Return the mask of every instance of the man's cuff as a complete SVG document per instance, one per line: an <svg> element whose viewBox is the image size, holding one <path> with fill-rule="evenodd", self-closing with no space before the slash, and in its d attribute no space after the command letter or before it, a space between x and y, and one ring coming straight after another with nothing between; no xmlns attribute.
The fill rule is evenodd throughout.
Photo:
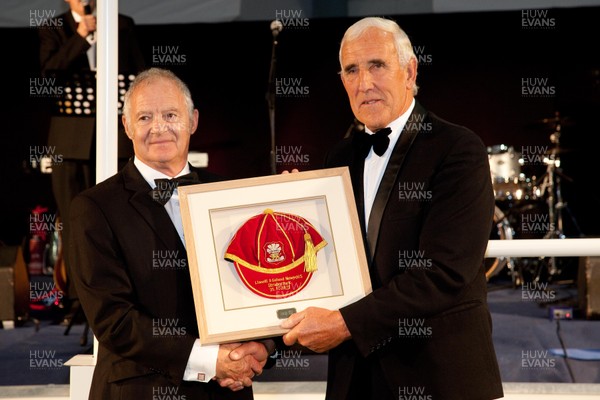
<svg viewBox="0 0 600 400"><path fill-rule="evenodd" d="M184 373L183 380L188 381L192 381L209 382L216 374L216 366L219 348L219 345L213 345L201 346L200 341L197 339L194 343Z"/></svg>
<svg viewBox="0 0 600 400"><path fill-rule="evenodd" d="M91 33L87 35L86 40L90 45L90 46L94 45L97 41L96 36L94 33Z"/></svg>

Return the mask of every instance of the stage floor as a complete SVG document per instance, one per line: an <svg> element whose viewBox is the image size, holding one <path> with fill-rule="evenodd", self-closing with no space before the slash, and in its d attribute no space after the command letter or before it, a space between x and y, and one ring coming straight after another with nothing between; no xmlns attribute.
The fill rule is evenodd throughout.
<svg viewBox="0 0 600 400"><path fill-rule="evenodd" d="M573 285L547 285L514 287L507 281L490 282L488 299L493 321L493 337L502 377L506 390L506 399L549 399L554 398L569 399L591 396L600 399L600 320L590 320L578 317L576 311L574 320L553 321L549 317L549 307L557 305L577 305L577 291ZM64 335L65 326L42 320L37 331L33 323L28 323L21 327L0 330L0 398L41 398L68 399L69 379L69 367L62 365L75 355L91 352L91 348L80 346L80 338L83 332L83 324L74 325L69 335ZM299 355L307 359L291 369L283 365L265 372L255 387L257 400L275 400L285 391L285 399L299 399L306 400L323 398L326 361L325 356ZM281 376L295 376L295 381L281 382ZM563 357L563 344L569 358ZM91 346L92 340L91 333L88 340ZM37 360L47 360L41 364Z"/></svg>
<svg viewBox="0 0 600 400"><path fill-rule="evenodd" d="M600 395L600 385L588 384L559 384L527 383L504 383L505 396L503 400L585 400L598 399ZM258 382L254 384L255 400L324 400L325 382L278 382L264 383ZM38 386L0 387L0 397L4 400L22 400L26 399L39 400L69 400L69 385L42 385Z"/></svg>

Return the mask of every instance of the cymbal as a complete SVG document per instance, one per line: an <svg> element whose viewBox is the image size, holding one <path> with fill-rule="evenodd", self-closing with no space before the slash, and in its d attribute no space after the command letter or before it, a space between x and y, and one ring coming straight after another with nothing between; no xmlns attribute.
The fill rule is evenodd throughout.
<svg viewBox="0 0 600 400"><path fill-rule="evenodd" d="M565 127L575 125L572 119L568 117L561 117L557 111L554 116L545 118L538 119L533 122L533 127L537 127L542 126L553 129L560 125L561 127Z"/></svg>
<svg viewBox="0 0 600 400"><path fill-rule="evenodd" d="M567 148L551 148L553 149L549 149L544 153L542 154L546 155L552 155L569 153L577 151L577 149Z"/></svg>

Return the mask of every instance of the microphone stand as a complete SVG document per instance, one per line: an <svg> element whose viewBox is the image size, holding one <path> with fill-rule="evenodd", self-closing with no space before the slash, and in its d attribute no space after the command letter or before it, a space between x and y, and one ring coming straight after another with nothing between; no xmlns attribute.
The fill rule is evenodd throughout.
<svg viewBox="0 0 600 400"><path fill-rule="evenodd" d="M555 146L548 158L547 163L548 198L547 201L548 205L549 225L547 233L544 235L543 239L551 239L555 238L562 239L566 237L563 231L563 225L562 208L566 205L563 201L561 187L560 177L558 171L560 164L560 146L561 126L559 117L557 112L556 117L556 123L554 132L550 136L550 140ZM550 279L561 272L557 265L556 257L550 256L547 268ZM536 282L540 278L539 273Z"/></svg>
<svg viewBox="0 0 600 400"><path fill-rule="evenodd" d="M276 62L276 48L278 43L276 37L278 32L273 31L273 39L271 60L268 84L268 91L266 97L268 104L270 127L270 136L271 140L270 155L270 164L271 174L275 175L277 173L276 166L275 125L275 105L276 89L274 80L275 76Z"/></svg>

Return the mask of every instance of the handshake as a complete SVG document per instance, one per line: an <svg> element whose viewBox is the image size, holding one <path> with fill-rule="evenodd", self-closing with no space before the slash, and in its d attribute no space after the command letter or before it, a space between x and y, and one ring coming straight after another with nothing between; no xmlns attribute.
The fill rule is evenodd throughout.
<svg viewBox="0 0 600 400"><path fill-rule="evenodd" d="M240 343L223 344L219 346L216 368L216 375L213 379L217 380L221 387L226 387L233 391L238 391L244 388L252 385L252 379L261 374L269 356L275 349L275 344L273 340L268 339L256 342L255 341Z"/></svg>

